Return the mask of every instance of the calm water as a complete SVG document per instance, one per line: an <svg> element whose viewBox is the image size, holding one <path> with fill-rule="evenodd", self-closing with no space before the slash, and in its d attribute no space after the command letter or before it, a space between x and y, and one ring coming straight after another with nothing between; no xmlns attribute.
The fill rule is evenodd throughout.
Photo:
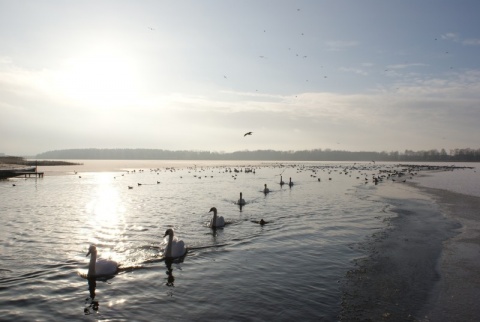
<svg viewBox="0 0 480 322"><path fill-rule="evenodd" d="M182 320L289 321L294 319L336 321L341 310L342 284L355 259L364 255L356 245L385 227L384 218L391 216L388 202L375 196L376 191L385 186L393 187L399 183L385 182L376 186L369 180L378 170L392 165L357 164L358 170L342 171L354 163L333 164L313 163L254 163L255 174L242 172L249 163L118 161L84 161L84 166L44 168L38 170L47 172L43 179L12 179L0 182L0 211L2 222L0 229L0 320L32 321L73 320ZM122 266L122 271L112 279L96 282L94 306L91 299L88 282L79 275L87 270L89 259L85 257L89 244L96 244L100 257L116 259ZM173 227L177 237L184 240L190 250L184 260L168 265L161 259L165 229ZM224 228L214 231L206 226L212 214L207 212L214 205L229 224ZM235 204L241 191L247 203L242 209ZM294 186L279 185L281 175L287 184L291 176ZM252 222L261 219L268 221L268 225L262 226ZM264 183L272 190L266 195L262 193Z"/></svg>

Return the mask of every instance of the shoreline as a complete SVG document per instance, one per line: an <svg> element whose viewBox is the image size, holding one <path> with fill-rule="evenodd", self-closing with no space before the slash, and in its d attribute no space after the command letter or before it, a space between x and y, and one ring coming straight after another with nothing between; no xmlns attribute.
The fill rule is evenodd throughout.
<svg viewBox="0 0 480 322"><path fill-rule="evenodd" d="M435 286L429 298L422 311L425 321L476 321L480 315L480 307L477 303L480 293L480 222L478 216L478 212L480 208L480 197L467 195L435 188L428 188L418 185L414 186L421 191L430 194L445 213L446 217L458 221L461 226L459 233L455 236L445 241L443 245L443 250L438 262L438 269L440 273L440 280Z"/></svg>
<svg viewBox="0 0 480 322"><path fill-rule="evenodd" d="M404 185L395 184L380 186L374 195L391 206L389 210L394 216L386 220L388 225L384 230L371 236L360 246L365 250L366 256L356 260L354 269L348 272L345 284L340 321L463 321L474 320L480 316L480 307L474 303L480 295L480 263L477 258L480 253L480 225L475 213L480 207L480 197L471 196L438 189L424 187L416 183L409 183Z"/></svg>

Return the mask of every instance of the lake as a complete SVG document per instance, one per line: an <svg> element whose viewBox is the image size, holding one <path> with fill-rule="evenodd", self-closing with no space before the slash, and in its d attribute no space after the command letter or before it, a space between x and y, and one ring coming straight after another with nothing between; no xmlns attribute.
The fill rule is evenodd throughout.
<svg viewBox="0 0 480 322"><path fill-rule="evenodd" d="M337 321L342 311L343 288L349 271L355 268L355 260L366 255L362 244L371 236L386 229L389 218L395 217L390 199L381 196L378 192L383 189L398 197L409 198L414 188L387 178L375 185L371 177L402 170L393 163L377 164L370 163L187 161L96 161L82 160L83 166L39 167L39 171L45 171L45 178L17 178L0 181L0 212L2 219L0 230L0 315L2 320L28 321L99 320L132 321L166 320L203 321L290 321L295 319ZM96 244L100 257L113 259L122 264L120 272L112 278L91 283L83 277L88 267L87 251L90 244ZM173 228L177 237L185 242L189 249L185 258L172 262L165 262L162 256L165 242L163 237L167 228ZM444 181L445 172L429 172L429 177L404 176L408 180L438 186ZM224 228L213 230L208 227L210 207L216 207L227 223ZM468 173L471 179L476 170L466 169L448 173ZM241 191L246 202L242 208L236 204ZM432 177L440 176L440 182L432 182ZM265 183L271 192L263 194ZM268 222L264 225L256 224L261 219ZM286 184L280 185L281 177ZM294 186L288 184L290 177Z"/></svg>

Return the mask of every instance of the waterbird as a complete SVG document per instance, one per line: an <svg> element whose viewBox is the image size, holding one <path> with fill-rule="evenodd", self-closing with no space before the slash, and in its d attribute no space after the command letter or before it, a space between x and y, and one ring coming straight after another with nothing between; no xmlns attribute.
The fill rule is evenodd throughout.
<svg viewBox="0 0 480 322"><path fill-rule="evenodd" d="M119 266L118 263L112 260L102 259L97 259L97 250L95 245L91 245L86 256L87 257L91 254L90 261L87 276L90 277L100 277L111 276L115 275L118 271Z"/></svg>
<svg viewBox="0 0 480 322"><path fill-rule="evenodd" d="M267 184L264 184L264 188L263 192L266 194L267 193L269 193L269 189L267 188Z"/></svg>
<svg viewBox="0 0 480 322"><path fill-rule="evenodd" d="M242 192L240 192L240 197L237 203L239 205L245 205L246 203L244 199L242 197Z"/></svg>
<svg viewBox="0 0 480 322"><path fill-rule="evenodd" d="M268 222L263 220L262 218L260 221L251 221L254 223L262 225L262 226L268 223Z"/></svg>
<svg viewBox="0 0 480 322"><path fill-rule="evenodd" d="M248 132L244 134L244 137L248 135L252 135L252 132Z"/></svg>
<svg viewBox="0 0 480 322"><path fill-rule="evenodd" d="M184 256L187 252L184 241L179 239L175 236L174 237L174 233L173 229L170 228L166 230L164 237L168 236L167 245L165 249L164 254L165 258L170 259L176 258Z"/></svg>
<svg viewBox="0 0 480 322"><path fill-rule="evenodd" d="M212 207L209 212L213 212L213 216L210 222L209 227L213 228L224 227L225 223L224 218L223 216L217 216L217 211L216 207Z"/></svg>

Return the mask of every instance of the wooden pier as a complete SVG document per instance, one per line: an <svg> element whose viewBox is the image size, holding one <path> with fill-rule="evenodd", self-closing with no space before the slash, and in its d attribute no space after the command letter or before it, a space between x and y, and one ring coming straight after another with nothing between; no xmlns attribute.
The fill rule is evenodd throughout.
<svg viewBox="0 0 480 322"><path fill-rule="evenodd" d="M24 171L26 172L18 171L16 172L16 176L24 176L25 178L29 177L34 176L38 178L43 178L44 174L44 172L32 172Z"/></svg>

